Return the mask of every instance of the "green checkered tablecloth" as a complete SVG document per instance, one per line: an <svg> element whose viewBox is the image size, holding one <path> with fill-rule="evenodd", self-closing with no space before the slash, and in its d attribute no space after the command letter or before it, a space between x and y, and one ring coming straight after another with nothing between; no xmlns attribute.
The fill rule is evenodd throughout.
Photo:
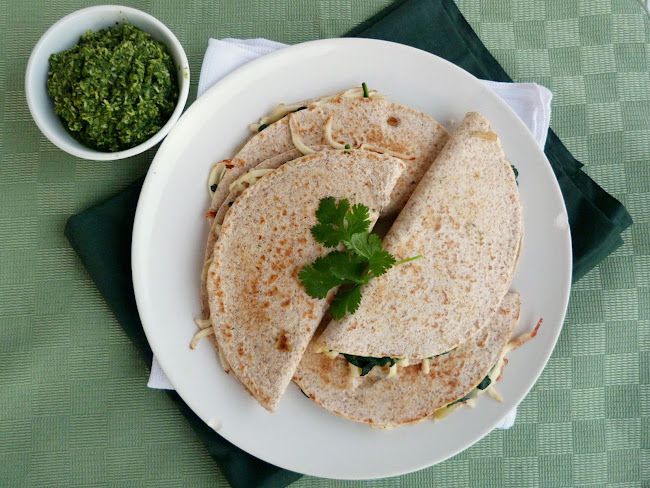
<svg viewBox="0 0 650 488"><path fill-rule="evenodd" d="M574 286L566 323L555 353L537 385L521 405L516 425L508 431L495 431L469 450L438 466L403 477L373 482L371 486L616 486L650 486L650 22L639 0L458 0L459 7L490 50L515 80L541 82L554 92L552 127L595 180L627 206L636 224L624 233L625 245ZM23 92L23 76L29 52L43 31L57 19L87 3L78 0L24 1L0 0L0 34L4 53L0 57L0 393L0 487L173 487L228 486L211 458L165 395L145 388L147 368L117 324L63 236L66 217L115 193L145 171L153 152L125 161L105 163L77 160L56 149L40 133L30 118ZM177 35L187 50L193 75L192 100L207 37L267 37L290 43L340 35L390 3L386 0L323 0L193 1L153 0L127 3L161 18ZM359 484L304 478L292 486L354 486Z"/></svg>

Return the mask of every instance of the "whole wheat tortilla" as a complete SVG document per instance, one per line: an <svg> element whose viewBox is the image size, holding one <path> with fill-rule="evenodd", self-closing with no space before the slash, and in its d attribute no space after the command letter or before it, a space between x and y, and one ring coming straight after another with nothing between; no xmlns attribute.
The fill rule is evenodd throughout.
<svg viewBox="0 0 650 488"><path fill-rule="evenodd" d="M364 143L372 146L375 150L392 152L403 156L406 168L395 187L391 200L382 213L388 215L400 210L424 173L438 155L448 138L446 129L429 115L378 96L363 98L352 89L329 98L326 102L316 101L304 102L307 108L287 115L253 136L228 163L225 173L218 185L207 213L210 225L203 262L210 262L221 224L231 202L230 184L252 169L274 168L303 155L296 148L292 140L289 122L305 144L318 151L332 149L325 136L324 127L329 117L332 116L332 137L338 142L356 147ZM201 291L204 316L207 316L205 286L202 281Z"/></svg>
<svg viewBox="0 0 650 488"><path fill-rule="evenodd" d="M421 365L414 365L403 368L399 367L397 377L387 377L385 369L376 367L363 377L352 377L348 362L340 355L333 359L324 354L315 352L316 348L313 342L307 350L294 376L294 380L306 395L327 410L351 420L381 427L389 427L414 423L431 416L435 411L466 395L479 384L495 364L508 341L519 319L520 299L518 293L508 293L490 322L477 335L447 354L430 359L430 369L428 374L423 373Z"/></svg>
<svg viewBox="0 0 650 488"><path fill-rule="evenodd" d="M385 215L390 215L401 209L422 175L435 159L447 140L448 134L442 125L428 115L403 105L389 101L380 96L362 97L352 89L327 98L327 102L315 101L305 102L306 109L287 115L252 137L228 163L226 171L213 196L210 207L207 213L210 225L203 262L210 264L215 243L219 234L219 228L235 197L230 191L230 185L245 173L253 169L276 168L289 161L302 156L293 143L289 126L289 119L305 144L317 151L333 149L325 137L324 127L329 117L332 116L332 137L342 144L349 143L353 148L367 143L376 151L386 151L398 154L404 158L406 168L396 185L389 204L381 212ZM203 318L208 316L208 299L205 281L201 279L200 290ZM222 355L220 360L227 372L228 366ZM213 339L213 343L218 349L218 342Z"/></svg>
<svg viewBox="0 0 650 488"><path fill-rule="evenodd" d="M327 300L314 299L307 295L298 278L299 270L327 252L309 233L316 221L315 212L322 197L348 198L351 203L361 203L369 207L373 224L388 202L393 188L404 168L404 162L390 156L359 150L347 153L340 151L319 152L291 161L263 177L239 196L225 217L207 276L210 316L219 348L231 370L262 406L270 410L276 407L327 307Z"/></svg>
<svg viewBox="0 0 650 488"><path fill-rule="evenodd" d="M516 180L497 137L484 117L476 113L468 113L452 136L437 159L425 175L384 239L383 246L399 260L421 254L421 259L391 268L386 274L370 281L364 288L359 309L353 314L330 323L318 340L322 348L360 356L407 358L413 362L451 350L477 333L495 313L510 285L523 231L522 214Z"/></svg>
<svg viewBox="0 0 650 488"><path fill-rule="evenodd" d="M445 144L448 134L444 127L429 115L409 107L388 100L380 96L364 97L354 96L354 90L349 90L329 98L327 102L314 101L307 104L307 108L288 115L272 124L252 137L233 158L212 199L210 210L217 211L229 192L229 185L245 172L253 168L263 161L295 149L289 126L290 121L304 143L309 147L329 145L323 130L328 118L332 116L332 135L334 140L343 144L349 143L354 148L366 143L378 151L399 154L406 163L405 170L396 185L389 205L382 211L386 214L395 213L401 209L418 182Z"/></svg>
<svg viewBox="0 0 650 488"><path fill-rule="evenodd" d="M228 209L227 202L231 184L238 178L256 167L276 167L302 155L293 144L289 122L304 143L315 150L332 148L325 136L324 128L328 119L332 116L332 136L335 141L355 147L368 143L375 151L399 154L406 163L405 170L395 186L390 202L381 212L386 215L393 214L402 208L415 186L447 141L448 134L444 127L427 114L377 96L366 98L349 95L355 90L349 90L331 97L325 102L315 101L307 103L307 108L287 115L253 136L228 163L226 170L213 195L207 215L210 226L205 252L205 262L211 261L213 246L218 237L218 227Z"/></svg>

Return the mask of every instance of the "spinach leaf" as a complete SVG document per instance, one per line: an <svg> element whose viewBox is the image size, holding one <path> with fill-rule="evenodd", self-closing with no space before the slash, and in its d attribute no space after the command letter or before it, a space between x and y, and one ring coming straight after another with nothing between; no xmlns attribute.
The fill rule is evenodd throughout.
<svg viewBox="0 0 650 488"><path fill-rule="evenodd" d="M361 369L361 376L365 376L367 374L371 371L373 367L377 366L382 367L386 365L393 366L396 362L396 358L384 357L378 358L374 357L354 356L356 355L343 354L347 361Z"/></svg>

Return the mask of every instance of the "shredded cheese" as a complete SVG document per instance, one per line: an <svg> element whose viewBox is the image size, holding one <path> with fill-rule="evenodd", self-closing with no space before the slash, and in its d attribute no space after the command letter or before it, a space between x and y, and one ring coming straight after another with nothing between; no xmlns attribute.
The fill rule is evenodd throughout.
<svg viewBox="0 0 650 488"><path fill-rule="evenodd" d="M450 404L435 411L431 417L434 421L442 418L464 405L474 408L476 404L476 398L483 393L485 393L497 402L503 402L503 397L496 389L495 384L501 377L503 369L508 362L506 355L511 351L521 346L536 336L540 327L544 320L540 318L533 330L520 335L508 342L499 355L495 364L489 371L487 375L490 379L490 383L485 389L481 390L476 386L466 397L468 398L463 402ZM426 358L423 362L423 372L425 367Z"/></svg>
<svg viewBox="0 0 650 488"><path fill-rule="evenodd" d="M327 351L323 351L323 354L330 359L335 359L338 355L339 353L336 351L331 350Z"/></svg>
<svg viewBox="0 0 650 488"><path fill-rule="evenodd" d="M424 358L422 361L422 366L421 370L423 373L428 375L430 372L430 359L428 358Z"/></svg>
<svg viewBox="0 0 650 488"><path fill-rule="evenodd" d="M409 366L410 364L410 360L407 358L401 358L403 359L398 359L396 363L401 367L405 368Z"/></svg>
<svg viewBox="0 0 650 488"><path fill-rule="evenodd" d="M273 171L273 169L253 169L246 173L230 184L229 189L230 193L235 197L242 193L247 188L254 185L259 179Z"/></svg>
<svg viewBox="0 0 650 488"><path fill-rule="evenodd" d="M393 378L397 377L397 363L394 363L394 364L390 366L388 372L387 377L389 378Z"/></svg>
<svg viewBox="0 0 650 488"><path fill-rule="evenodd" d="M201 283L205 283L207 280L207 274L210 266L212 262L212 255L206 260L205 260L202 268L201 277Z"/></svg>
<svg viewBox="0 0 650 488"><path fill-rule="evenodd" d="M496 388L497 387L492 387L492 385L486 389L486 392L491 398L500 403L503 402L503 398Z"/></svg>
<svg viewBox="0 0 650 488"><path fill-rule="evenodd" d="M354 87L349 89L342 93L342 98L363 98L363 87ZM380 99L385 97L375 90L371 89L368 92L368 98L376 98ZM332 96L328 97L324 97L330 99L334 97Z"/></svg>
<svg viewBox="0 0 650 488"><path fill-rule="evenodd" d="M211 323L210 319L202 319L196 318L194 321L197 326L201 329L205 329L209 327L211 327Z"/></svg>
<svg viewBox="0 0 650 488"><path fill-rule="evenodd" d="M348 363L350 370L350 374L353 378L360 377L362 371L360 367L356 366L351 363Z"/></svg>
<svg viewBox="0 0 650 488"><path fill-rule="evenodd" d="M510 341L508 345L513 349L520 347L536 336L540 328L543 323L543 318L540 318L535 326L532 331L527 332L520 335Z"/></svg>
<svg viewBox="0 0 650 488"><path fill-rule="evenodd" d="M258 123L250 124L249 129L253 132L259 132L260 127L269 125L283 118L288 114L293 112L298 109L307 105L307 103L297 103L289 104L281 103L275 107L268 115L261 118Z"/></svg>
<svg viewBox="0 0 650 488"><path fill-rule="evenodd" d="M360 149L378 153L383 154L387 154L396 158L404 160L414 160L415 158L414 156L410 156L386 149L380 148L364 143L358 148Z"/></svg>
<svg viewBox="0 0 650 488"><path fill-rule="evenodd" d="M472 131L471 133L470 131L470 136L488 141L495 141L499 138L498 137L496 133L491 131Z"/></svg>
<svg viewBox="0 0 650 488"><path fill-rule="evenodd" d="M214 329L210 327L211 328L208 328L200 329L193 337L190 343L190 349L194 350L202 339L210 335L214 335Z"/></svg>
<svg viewBox="0 0 650 488"><path fill-rule="evenodd" d="M334 140L332 134L332 130L333 116L330 114L326 122L324 129L324 135L327 142L329 144L335 149L343 150L345 149L345 145Z"/></svg>
<svg viewBox="0 0 650 488"><path fill-rule="evenodd" d="M211 199L214 195L216 187L214 191L212 188L214 185L218 185L224 177L226 170L225 164L223 162L219 162L214 164L209 174L208 181L208 194Z"/></svg>
<svg viewBox="0 0 650 488"><path fill-rule="evenodd" d="M304 155L313 154L315 151L304 143L300 137L298 133L294 128L293 118L294 117L290 116L289 121L289 125L292 141L295 147Z"/></svg>
<svg viewBox="0 0 650 488"><path fill-rule="evenodd" d="M289 114L294 112L301 107L315 107L324 105L333 99L339 94L334 94L291 104L279 103L269 114L263 117L258 122L249 125L249 129L253 132L259 132L261 126L267 126L283 118ZM344 98L363 98L363 89L360 87L355 87L345 91L340 95ZM370 89L368 94L368 98L374 98L381 99L385 97L375 90Z"/></svg>

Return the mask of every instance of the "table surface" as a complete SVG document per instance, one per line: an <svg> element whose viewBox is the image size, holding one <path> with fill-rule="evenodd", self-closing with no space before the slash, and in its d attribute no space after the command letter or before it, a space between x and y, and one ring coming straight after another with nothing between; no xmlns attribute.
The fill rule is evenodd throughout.
<svg viewBox="0 0 650 488"><path fill-rule="evenodd" d="M650 482L650 73L650 22L640 0L459 0L461 11L514 80L538 82L554 93L552 127L595 180L626 204L636 223L624 233L625 245L574 286L565 326L556 349L542 377L520 407L516 425L508 431L495 431L467 451L440 465L402 477L373 482L371 486L638 486ZM59 18L88 3L80 0L24 1L0 0L0 34L4 53L0 58L0 469L0 487L88 486L125 487L228 486L225 480L197 438L164 394L145 388L149 368L138 357L62 234L67 217L113 194L144 173L154 151L125 161L95 162L76 159L58 150L41 135L29 115L23 91L23 77L30 50L47 27ZM208 37L266 37L289 43L339 36L389 3L385 0L161 1L122 2L149 12L167 24L185 45L193 75L192 99ZM293 487L360 485L305 477Z"/></svg>

